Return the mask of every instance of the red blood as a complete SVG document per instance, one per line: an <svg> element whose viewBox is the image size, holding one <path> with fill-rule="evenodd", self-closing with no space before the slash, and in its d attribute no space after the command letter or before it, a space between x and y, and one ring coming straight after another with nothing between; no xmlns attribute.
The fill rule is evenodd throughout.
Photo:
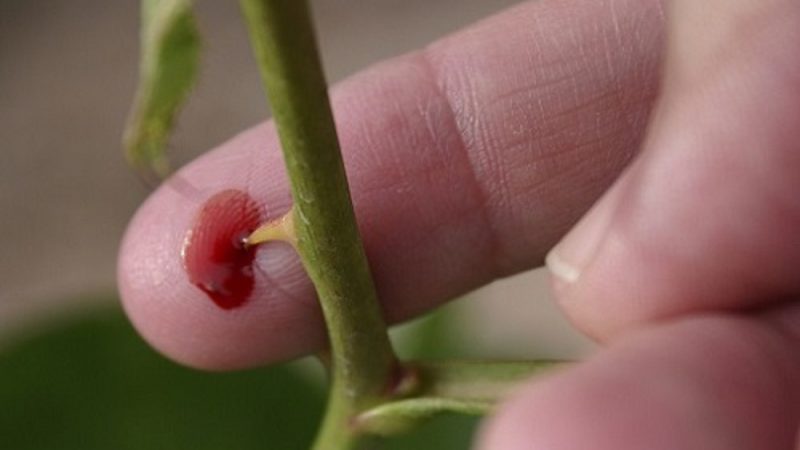
<svg viewBox="0 0 800 450"><path fill-rule="evenodd" d="M230 189L219 192L205 202L195 219L194 224L187 234L182 251L184 266L190 282L206 293L215 304L224 309L231 309L242 305L251 295L254 285L253 263L256 247L245 247L243 239L259 226L262 214L258 204L246 193L242 191Z"/></svg>

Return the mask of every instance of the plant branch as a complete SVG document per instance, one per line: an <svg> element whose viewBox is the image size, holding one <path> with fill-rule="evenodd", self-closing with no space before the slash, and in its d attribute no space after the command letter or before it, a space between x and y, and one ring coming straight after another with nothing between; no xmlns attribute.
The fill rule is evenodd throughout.
<svg viewBox="0 0 800 450"><path fill-rule="evenodd" d="M298 252L318 294L328 329L332 361L332 384L327 415L315 448L341 449L354 447L356 440L349 421L360 412L381 402L385 395L386 387L396 363L383 320L373 283L357 228L327 93L327 88L318 54L307 2L303 0L240 0L264 84L277 126L292 187Z"/></svg>
<svg viewBox="0 0 800 450"><path fill-rule="evenodd" d="M496 402L506 397L510 391L532 377L548 373L554 369L565 366L570 363L551 360L516 361L468 360L453 360L449 361L423 361L406 363L410 370L415 371L419 380L419 386L415 395L420 396L459 399L463 400Z"/></svg>
<svg viewBox="0 0 800 450"><path fill-rule="evenodd" d="M412 362L404 364L402 384L405 388L403 398L386 402L364 412L357 417L355 425L361 432L386 436L402 433L414 428L434 416L445 413L453 413L479 415L488 413L516 387L533 376L541 375L566 364L558 361L540 360L542 361L464 361Z"/></svg>
<svg viewBox="0 0 800 450"><path fill-rule="evenodd" d="M465 400L435 397L408 398L382 404L363 413L356 418L355 425L361 432L382 436L391 436L405 433L416 428L424 422L438 415L446 413L454 413L470 415L483 415L489 413L494 405L493 401Z"/></svg>

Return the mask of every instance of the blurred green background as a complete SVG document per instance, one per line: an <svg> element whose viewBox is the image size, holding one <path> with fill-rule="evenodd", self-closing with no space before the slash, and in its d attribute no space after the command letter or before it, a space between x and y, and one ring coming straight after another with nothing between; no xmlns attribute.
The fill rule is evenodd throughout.
<svg viewBox="0 0 800 450"><path fill-rule="evenodd" d="M0 449L281 449L305 449L320 417L325 391L321 373L311 361L231 374L209 374L178 367L146 347L124 318L114 293L115 252L127 221L148 193L124 164L118 141L136 84L138 40L138 4L134 1L0 0L0 244ZM541 272L532 272L494 283L431 317L395 333L406 356L575 357L590 348L586 340L573 333L548 299ZM313 0L326 71L333 82L374 62L421 46L460 27L513 4L515 0ZM181 118L172 145L176 162L187 161L268 115L236 1L204 0L196 3L204 44L200 82ZM467 448L475 419L445 416L409 437L384 443L381 448Z"/></svg>

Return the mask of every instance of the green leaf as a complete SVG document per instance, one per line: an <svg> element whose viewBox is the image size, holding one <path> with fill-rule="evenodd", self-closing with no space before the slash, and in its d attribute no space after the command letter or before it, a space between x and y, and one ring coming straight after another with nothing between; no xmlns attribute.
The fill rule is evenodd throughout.
<svg viewBox="0 0 800 450"><path fill-rule="evenodd" d="M0 448L19 450L48 449L71 450L117 449L122 450L182 449L201 450L238 449L308 449L320 418L324 401L323 389L291 367L281 366L235 373L205 373L181 367L156 354L134 332L120 311L114 310L94 314L65 323L6 347L0 357Z"/></svg>
<svg viewBox="0 0 800 450"><path fill-rule="evenodd" d="M141 33L140 78L132 113L128 121L123 141L127 159L146 179L163 178L169 173L169 167L166 152L167 143L177 112L187 96L196 79L200 49L199 36L195 20L192 14L190 0L143 0L141 5L142 25Z"/></svg>
<svg viewBox="0 0 800 450"><path fill-rule="evenodd" d="M479 424L480 418L472 416L448 414L444 414L424 423L410 433L382 440L375 449L386 450L446 449L451 450L466 450L473 447L472 442L475 431Z"/></svg>

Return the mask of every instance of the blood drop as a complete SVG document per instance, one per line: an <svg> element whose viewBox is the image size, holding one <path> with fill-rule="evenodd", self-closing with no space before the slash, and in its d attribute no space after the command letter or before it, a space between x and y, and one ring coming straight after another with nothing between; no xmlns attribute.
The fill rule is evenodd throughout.
<svg viewBox="0 0 800 450"><path fill-rule="evenodd" d="M182 251L184 266L190 282L206 293L217 306L227 310L240 306L251 296L254 286L253 262L256 250L255 246L247 247L243 240L260 225L262 217L261 207L246 193L239 190L230 189L219 192L206 201L197 215L191 228L186 235Z"/></svg>

